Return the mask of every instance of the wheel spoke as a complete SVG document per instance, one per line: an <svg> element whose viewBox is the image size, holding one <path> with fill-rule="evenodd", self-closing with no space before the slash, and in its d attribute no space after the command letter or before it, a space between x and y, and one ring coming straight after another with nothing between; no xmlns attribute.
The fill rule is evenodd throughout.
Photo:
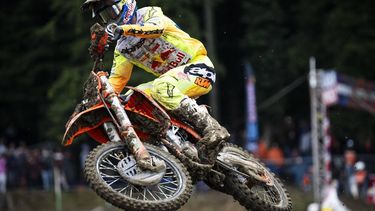
<svg viewBox="0 0 375 211"><path fill-rule="evenodd" d="M162 185L158 186L163 189L168 190L170 192L174 192L178 189L177 188L173 188L168 186Z"/></svg>
<svg viewBox="0 0 375 211"><path fill-rule="evenodd" d="M168 181L159 183L160 185L164 185L171 184L177 186L178 186L178 181Z"/></svg>
<svg viewBox="0 0 375 211"><path fill-rule="evenodd" d="M170 197L170 195L168 195L163 191L159 185L157 186L160 192L159 193L163 194L165 197L166 198Z"/></svg>
<svg viewBox="0 0 375 211"><path fill-rule="evenodd" d="M117 169L117 165L116 167L108 158L106 158L102 160L104 164L105 163L108 164L114 168L115 169Z"/></svg>
<svg viewBox="0 0 375 211"><path fill-rule="evenodd" d="M118 178L112 181L112 182L108 184L110 186L116 182L120 180L120 178Z"/></svg>
<svg viewBox="0 0 375 211"><path fill-rule="evenodd" d="M143 200L146 200L146 189L145 187L142 195L143 195Z"/></svg>
<svg viewBox="0 0 375 211"><path fill-rule="evenodd" d="M131 185L130 191L130 195L131 199L133 195L133 187L135 186Z"/></svg>
<svg viewBox="0 0 375 211"><path fill-rule="evenodd" d="M100 172L100 174L102 177L109 178L115 178L116 179L121 177L118 175L109 175L103 172Z"/></svg>
<svg viewBox="0 0 375 211"><path fill-rule="evenodd" d="M127 185L127 186L121 189L122 188L113 189L120 193L124 191L125 191L126 194L126 191L130 186L131 185Z"/></svg>
<svg viewBox="0 0 375 211"><path fill-rule="evenodd" d="M102 164L100 164L99 167L100 170L107 170L116 171L116 169L113 169L113 167L106 166Z"/></svg>
<svg viewBox="0 0 375 211"><path fill-rule="evenodd" d="M109 154L109 157L113 158L119 161L121 161L122 160L116 152L115 155Z"/></svg>
<svg viewBox="0 0 375 211"><path fill-rule="evenodd" d="M145 190L147 190L147 191L150 195L155 201L157 200L153 193L146 187Z"/></svg>

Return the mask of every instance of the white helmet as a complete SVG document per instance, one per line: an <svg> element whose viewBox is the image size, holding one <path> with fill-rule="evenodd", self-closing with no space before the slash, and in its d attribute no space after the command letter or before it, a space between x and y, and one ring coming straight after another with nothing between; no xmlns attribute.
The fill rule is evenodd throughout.
<svg viewBox="0 0 375 211"><path fill-rule="evenodd" d="M356 171L364 170L365 168L365 163L363 161L359 161L355 163L354 167Z"/></svg>
<svg viewBox="0 0 375 211"><path fill-rule="evenodd" d="M80 8L84 11L92 10L92 18L98 18L99 21L105 24L114 23L121 24L119 25L128 24L132 20L137 9L136 2L135 0L86 0Z"/></svg>

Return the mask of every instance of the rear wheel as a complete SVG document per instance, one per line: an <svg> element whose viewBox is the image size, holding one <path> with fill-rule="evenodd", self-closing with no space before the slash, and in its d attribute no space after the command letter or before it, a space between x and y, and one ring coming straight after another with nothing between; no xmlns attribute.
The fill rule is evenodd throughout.
<svg viewBox="0 0 375 211"><path fill-rule="evenodd" d="M288 211L292 209L291 199L285 188L283 186L282 182L259 161L253 157L250 153L235 145L234 144L226 143L220 152L248 161L257 166L257 168L261 170L262 174L260 177L267 178L268 183L262 182L252 177L246 177L242 174L235 172L243 172L244 166L239 165L236 161L236 163L227 162L226 164L236 170L236 171L225 169L220 170L226 174L226 177L224 183L224 187L217 187L216 189L232 195L240 204L248 209L253 210L282 211Z"/></svg>
<svg viewBox="0 0 375 211"><path fill-rule="evenodd" d="M121 177L117 169L117 164L124 159L133 159L127 148L123 143L115 142L110 142L105 144L100 145L92 151L90 153L86 160L85 169L84 173L87 180L91 187L97 194L110 203L122 209L129 210L151 211L168 210L176 210L186 203L192 192L192 183L190 175L184 166L172 155L152 145L146 144L145 145L151 155L163 160L166 164L166 173L158 184L147 186L140 186L131 184Z"/></svg>

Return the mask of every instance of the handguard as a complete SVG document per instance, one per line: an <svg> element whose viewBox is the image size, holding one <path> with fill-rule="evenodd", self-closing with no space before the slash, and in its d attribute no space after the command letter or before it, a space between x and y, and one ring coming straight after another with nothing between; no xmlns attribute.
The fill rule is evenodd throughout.
<svg viewBox="0 0 375 211"><path fill-rule="evenodd" d="M90 27L91 36L91 40L89 49L89 53L92 59L93 58L95 60L102 60L104 56L104 54L108 46L108 35L105 30L100 24L97 23Z"/></svg>

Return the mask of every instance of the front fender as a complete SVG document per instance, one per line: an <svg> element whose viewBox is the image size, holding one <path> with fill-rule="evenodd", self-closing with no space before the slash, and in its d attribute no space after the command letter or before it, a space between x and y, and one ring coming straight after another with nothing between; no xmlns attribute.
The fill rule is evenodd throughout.
<svg viewBox="0 0 375 211"><path fill-rule="evenodd" d="M86 132L98 142L104 143L109 140L99 126L103 124L104 122L111 121L111 117L108 114L103 104L98 104L73 116L68 122L66 126L66 130L62 141L62 145L66 146L72 144L74 139L78 136Z"/></svg>

